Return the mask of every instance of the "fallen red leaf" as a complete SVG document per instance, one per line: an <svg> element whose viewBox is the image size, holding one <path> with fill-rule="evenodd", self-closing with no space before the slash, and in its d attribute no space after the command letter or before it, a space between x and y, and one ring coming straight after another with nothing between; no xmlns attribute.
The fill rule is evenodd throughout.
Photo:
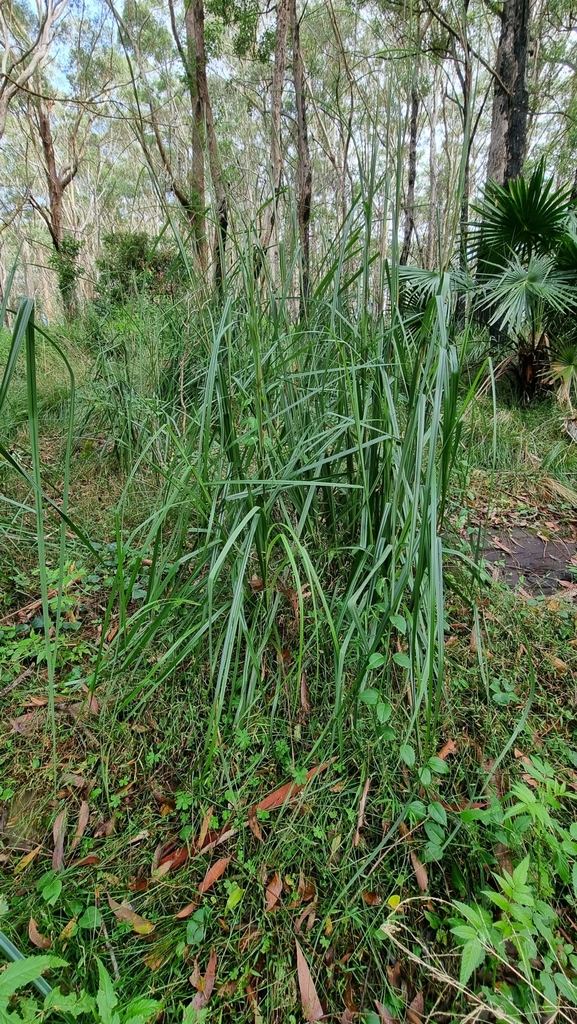
<svg viewBox="0 0 577 1024"><path fill-rule="evenodd" d="M265 892L265 903L266 901L265 911L269 912L276 908L282 892L283 886L282 878L278 872L275 873L266 885Z"/></svg>
<svg viewBox="0 0 577 1024"><path fill-rule="evenodd" d="M180 920L185 919L191 915L197 908L197 903L190 903L181 910L175 915L175 918Z"/></svg>
<svg viewBox="0 0 577 1024"><path fill-rule="evenodd" d="M99 824L93 834L95 838L107 838L113 834L115 825L115 815L112 818Z"/></svg>
<svg viewBox="0 0 577 1024"><path fill-rule="evenodd" d="M366 904L370 906L378 906L382 904L382 897L378 893L367 891L363 892L363 899Z"/></svg>
<svg viewBox="0 0 577 1024"><path fill-rule="evenodd" d="M196 844L196 849L201 850L205 843L210 824L214 811L214 807L211 806L204 817Z"/></svg>
<svg viewBox="0 0 577 1024"><path fill-rule="evenodd" d="M70 846L69 854L71 854L80 842L87 826L90 814L90 809L87 801L82 801L80 806L78 823L76 831Z"/></svg>
<svg viewBox="0 0 577 1024"><path fill-rule="evenodd" d="M40 934L37 927L36 921L31 916L28 927L28 933L30 940L34 946L40 949L45 950L49 949L52 945L52 940Z"/></svg>
<svg viewBox="0 0 577 1024"><path fill-rule="evenodd" d="M54 823L53 830L54 847L52 859L52 869L58 871L62 870L64 857L64 848L67 812L65 807L58 815Z"/></svg>
<svg viewBox="0 0 577 1024"><path fill-rule="evenodd" d="M202 1010L207 1004L214 988L217 964L217 956L214 947L211 951L209 961L205 975L198 979L197 985L199 989L192 1002L192 1007L197 1010Z"/></svg>
<svg viewBox="0 0 577 1024"><path fill-rule="evenodd" d="M424 1012L424 1000L423 993L419 992L411 1002L406 1014L406 1018L407 1024L422 1024Z"/></svg>
<svg viewBox="0 0 577 1024"><path fill-rule="evenodd" d="M294 926L295 934L300 934L303 926L306 920L306 933L310 932L316 920L316 904L315 903L307 905L295 921Z"/></svg>
<svg viewBox="0 0 577 1024"><path fill-rule="evenodd" d="M82 683L82 690L87 696L86 702L89 709L92 714L97 715L99 714L99 704L95 696L89 689L86 684Z"/></svg>
<svg viewBox="0 0 577 1024"><path fill-rule="evenodd" d="M424 866L420 861L414 851L410 851L410 856L417 882L421 892L425 893L428 889L428 877L427 872Z"/></svg>
<svg viewBox="0 0 577 1024"><path fill-rule="evenodd" d="M207 892L212 886L222 875L230 862L231 858L229 855L229 857L221 858L210 867L206 873L205 877L198 887L199 893L203 894Z"/></svg>
<svg viewBox="0 0 577 1024"><path fill-rule="evenodd" d="M252 806L249 810L248 815L248 824L252 833L259 842L263 842L262 834L258 822L256 814L256 807Z"/></svg>
<svg viewBox="0 0 577 1024"><path fill-rule="evenodd" d="M386 1006L385 1006L377 1000L374 1001L375 1008L379 1017L380 1024L396 1024L396 1018L394 1018Z"/></svg>
<svg viewBox="0 0 577 1024"><path fill-rule="evenodd" d="M457 744L450 738L443 746L436 756L440 759L444 760L449 756L457 753Z"/></svg>
<svg viewBox="0 0 577 1024"><path fill-rule="evenodd" d="M90 855L73 862L69 867L95 866L99 864L101 859L94 855Z"/></svg>
<svg viewBox="0 0 577 1024"><path fill-rule="evenodd" d="M305 784L299 785L293 782L287 783L278 789L272 792L262 799L255 807L256 811L269 811L281 807L287 802L295 797L307 784L313 777L321 772L326 770L331 762L325 762L309 770L307 774Z"/></svg>
<svg viewBox="0 0 577 1024"><path fill-rule="evenodd" d="M313 1022L323 1019L324 1013L308 965L298 941L296 941L297 967L297 971L303 1014L307 1022Z"/></svg>

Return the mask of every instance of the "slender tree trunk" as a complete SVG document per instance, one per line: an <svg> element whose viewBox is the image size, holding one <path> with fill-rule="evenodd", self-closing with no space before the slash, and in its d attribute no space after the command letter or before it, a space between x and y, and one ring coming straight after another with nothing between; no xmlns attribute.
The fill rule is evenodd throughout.
<svg viewBox="0 0 577 1024"><path fill-rule="evenodd" d="M530 28L530 0L504 0L501 18L501 30L496 63L496 77L494 87L491 136L486 177L502 184L517 177L522 172L527 143L527 127L529 100L526 79L526 73Z"/></svg>
<svg viewBox="0 0 577 1024"><path fill-rule="evenodd" d="M302 260L302 278L300 298L300 317L306 316L306 307L310 289L310 225L312 198L312 169L308 137L305 85L305 73L300 42L300 31L296 8L296 0L290 0L290 17L292 33L293 55L293 72L297 117L297 218Z"/></svg>
<svg viewBox="0 0 577 1024"><path fill-rule="evenodd" d="M271 131L270 158L273 195L268 220L261 237L259 249L255 255L254 264L255 280L259 277L265 255L270 245L277 217L277 207L282 181L281 123L282 115L282 101L286 64L288 17L288 0L277 0L274 62L271 95Z"/></svg>
<svg viewBox="0 0 577 1024"><path fill-rule="evenodd" d="M56 252L60 252L63 236L63 184L57 169L55 152L50 120L50 114L51 104L41 99L37 104L39 133L44 157L44 167L48 193L49 207L49 217L45 218Z"/></svg>
<svg viewBox="0 0 577 1024"><path fill-rule="evenodd" d="M195 4L191 1L185 8L185 22L187 46L186 69L192 113L192 200L194 209L193 230L201 270L205 271L207 260L206 223L205 221L206 197L204 154L204 120L200 95L198 86L197 59L198 44L197 39L198 28L195 13Z"/></svg>
<svg viewBox="0 0 577 1024"><path fill-rule="evenodd" d="M437 199L437 156L436 139L437 117L437 76L435 73L429 115L430 134L429 143L429 205L428 232L426 261L428 269L432 269L436 266L437 252L438 220Z"/></svg>
<svg viewBox="0 0 577 1024"><path fill-rule="evenodd" d="M218 293L222 292L225 273L225 254L228 226L228 199L219 156L217 140L207 78L204 30L204 11L203 0L191 0L192 20L194 27L195 65L197 93L206 137L210 172L216 203L215 283ZM190 18L187 11L187 39Z"/></svg>
<svg viewBox="0 0 577 1024"><path fill-rule="evenodd" d="M403 246L400 258L400 265L406 265L409 255L412 235L415 228L415 187L416 177L418 120L420 101L417 85L413 84L411 91L411 108L409 141L407 198L405 209L405 222Z"/></svg>

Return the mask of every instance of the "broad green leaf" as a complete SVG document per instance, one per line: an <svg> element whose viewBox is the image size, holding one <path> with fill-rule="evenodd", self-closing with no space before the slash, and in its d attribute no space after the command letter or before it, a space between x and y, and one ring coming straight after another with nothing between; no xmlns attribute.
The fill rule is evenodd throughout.
<svg viewBox="0 0 577 1024"><path fill-rule="evenodd" d="M407 744L403 744L400 748L400 755L403 761L410 767L414 766L416 757L414 749L411 745Z"/></svg>
<svg viewBox="0 0 577 1024"><path fill-rule="evenodd" d="M478 939L474 938L469 940L462 949L460 971L460 984L466 985L474 970L478 968L484 962L486 955L486 951Z"/></svg>
<svg viewBox="0 0 577 1024"><path fill-rule="evenodd" d="M387 659L383 655L378 653L375 653L370 656L368 664L368 670L374 670L384 666L387 662Z"/></svg>
<svg viewBox="0 0 577 1024"><path fill-rule="evenodd" d="M376 707L377 718L380 724L385 724L389 719L391 715L392 711L391 705L383 702L379 702Z"/></svg>
<svg viewBox="0 0 577 1024"><path fill-rule="evenodd" d="M577 1005L577 986L564 974L558 972L554 974L554 981L559 991L564 997L566 999L574 1005Z"/></svg>
<svg viewBox="0 0 577 1024"><path fill-rule="evenodd" d="M368 688L363 690L359 698L362 702L369 706L375 706L380 699L380 695L378 691L374 688Z"/></svg>
<svg viewBox="0 0 577 1024"><path fill-rule="evenodd" d="M444 827L447 822L447 817L445 809L441 803L437 801L431 802L428 807L428 811L433 820Z"/></svg>
<svg viewBox="0 0 577 1024"><path fill-rule="evenodd" d="M97 995L97 1004L101 1019L101 1024L117 1024L118 1019L118 1014L114 1012L117 1005L118 1001L110 976L104 967L100 960L98 961L99 983L99 987Z"/></svg>
<svg viewBox="0 0 577 1024"><path fill-rule="evenodd" d="M78 928L90 930L94 930L101 927L102 919L100 910L95 905L90 905L85 910L77 922Z"/></svg>
<svg viewBox="0 0 577 1024"><path fill-rule="evenodd" d="M400 666L408 670L412 669L411 668L411 661L407 654L403 652L396 652L393 656L393 661Z"/></svg>
<svg viewBox="0 0 577 1024"><path fill-rule="evenodd" d="M54 1009L58 1012L70 1014L76 1018L82 1014L93 1014L96 1006L95 1000L84 991L78 996L74 993L62 994L60 987L56 987L46 995L44 1002L44 1010Z"/></svg>
<svg viewBox="0 0 577 1024"><path fill-rule="evenodd" d="M390 621L393 626L400 632L404 635L406 632L407 624L405 618L399 614L395 614L390 617Z"/></svg>
<svg viewBox="0 0 577 1024"><path fill-rule="evenodd" d="M51 967L65 966L67 962L59 957L51 955L29 957L10 963L0 974L0 1005L6 1007L8 999L20 988L34 981L41 976L43 971Z"/></svg>

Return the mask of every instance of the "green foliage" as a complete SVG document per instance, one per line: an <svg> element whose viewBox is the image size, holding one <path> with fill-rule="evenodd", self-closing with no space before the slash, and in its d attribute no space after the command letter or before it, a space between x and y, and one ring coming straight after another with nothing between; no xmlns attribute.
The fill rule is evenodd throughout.
<svg viewBox="0 0 577 1024"><path fill-rule="evenodd" d="M502 266L513 254L522 262L530 260L532 256L546 256L557 251L567 231L567 223L571 207L571 191L566 187L555 190L553 179L546 179L545 164L542 160L528 178L522 175L502 186L494 182L488 183L482 202L474 207L481 219L476 225L476 233L474 237L475 253L482 269L492 273L495 265Z"/></svg>
<svg viewBox="0 0 577 1024"><path fill-rule="evenodd" d="M117 231L104 236L103 240L104 252L97 262L99 277L98 289L100 298L106 303L115 304L122 303L144 292L154 296L174 294L178 261L173 250L167 247L162 247L145 232Z"/></svg>
<svg viewBox="0 0 577 1024"><path fill-rule="evenodd" d="M74 314L76 307L76 289L77 283L84 271L83 267L79 265L78 260L83 243L75 239L70 234L66 234L62 239L59 250L52 253L49 258L49 264L57 273L59 287L66 313L70 316Z"/></svg>

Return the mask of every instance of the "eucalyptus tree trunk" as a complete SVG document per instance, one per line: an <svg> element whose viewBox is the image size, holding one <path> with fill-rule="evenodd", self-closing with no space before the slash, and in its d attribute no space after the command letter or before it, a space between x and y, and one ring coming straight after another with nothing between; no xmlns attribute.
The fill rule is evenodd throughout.
<svg viewBox="0 0 577 1024"><path fill-rule="evenodd" d="M491 135L487 169L487 178L502 184L521 175L526 152L529 99L526 78L527 61L530 37L530 0L504 0L501 17L501 30L495 69Z"/></svg>
<svg viewBox="0 0 577 1024"><path fill-rule="evenodd" d="M437 148L436 144L437 116L437 97L438 77L435 71L431 93L430 107L428 111L429 123L429 207L426 264L428 269L434 269L436 265L437 255L438 217L437 202Z"/></svg>
<svg viewBox="0 0 577 1024"><path fill-rule="evenodd" d="M403 245L399 263L406 266L409 255L412 235L415 229L415 194L417 151L418 123L420 100L418 89L415 82L411 90L411 105L408 158L408 177Z"/></svg>
<svg viewBox="0 0 577 1024"><path fill-rule="evenodd" d="M185 20L188 50L193 73L195 102L194 117L195 129L205 136L211 179L216 202L215 281L217 291L222 292L225 273L225 253L228 228L228 198L220 161L212 108L207 80L204 23L204 11L203 0L191 0L186 12ZM198 154L198 164L200 164L200 154Z"/></svg>
<svg viewBox="0 0 577 1024"><path fill-rule="evenodd" d="M296 8L296 0L289 0L289 8L292 36L293 58L293 77L295 92L297 119L297 219L302 261L302 276L300 298L300 316L305 317L310 288L310 225L312 198L312 169L308 137L307 116L305 88L305 73L300 41L300 31Z"/></svg>
<svg viewBox="0 0 577 1024"><path fill-rule="evenodd" d="M277 217L277 205L281 188L283 167L281 145L282 100L286 65L288 18L289 11L288 4L289 0L277 0L276 11L276 26L274 60L271 96L271 125L270 158L273 195L267 223L261 237L259 249L255 256L254 267L255 279L259 276L265 255L270 245Z"/></svg>

